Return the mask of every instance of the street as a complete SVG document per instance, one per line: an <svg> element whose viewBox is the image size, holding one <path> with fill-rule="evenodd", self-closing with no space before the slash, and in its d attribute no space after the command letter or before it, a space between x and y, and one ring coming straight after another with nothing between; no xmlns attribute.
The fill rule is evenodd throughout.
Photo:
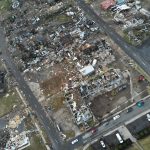
<svg viewBox="0 0 150 150"><path fill-rule="evenodd" d="M85 13L87 15L101 28L104 30L104 31L116 44L129 56L148 74L150 75L150 65L149 60L145 59L146 55L143 55L143 53L141 51L139 52L140 49L137 48L130 45L126 43L124 39L118 34L114 30L114 29L109 26L106 22L104 22L102 18L95 13L93 9L82 0L77 0L78 5ZM147 54L146 52L148 51L146 51L145 54Z"/></svg>
<svg viewBox="0 0 150 150"><path fill-rule="evenodd" d="M113 120L113 118L109 121L107 122L110 124L104 125L100 125L96 127L96 133L92 134L92 133L90 134L91 131L87 132L84 133L73 139L77 139L80 141L71 147L75 148L82 145L87 145L85 144L89 143L94 140L99 138L99 139L105 134L109 132L113 132L113 130L114 130L120 126L126 124L126 125L130 123L130 119L132 122L139 117L143 116L144 115L148 112L150 111L150 98L146 98L148 99L145 99L145 103L143 107L140 108L135 105L131 108L133 108L133 111L129 113L128 113L125 111L124 110L121 114L120 112L120 118L116 119L118 120ZM71 146L71 140L70 142L70 148ZM90 135L91 136L86 136L86 135ZM68 144L69 146L69 143Z"/></svg>
<svg viewBox="0 0 150 150"><path fill-rule="evenodd" d="M39 103L35 96L33 94L31 90L24 79L21 74L17 69L10 55L7 51L7 45L5 39L4 33L2 28L0 28L0 48L2 52L2 57L4 60L6 65L13 75L18 83L20 88L23 92L25 96L28 103L32 110L33 111L35 112L39 120L43 125L51 143L54 148L54 149L58 150L62 150L62 142L58 132L57 133L57 129L54 127L53 122L50 122L50 121L41 105Z"/></svg>
<svg viewBox="0 0 150 150"><path fill-rule="evenodd" d="M87 145L85 144L89 143L95 139L99 138L103 135L112 130L123 124L125 124L128 120L132 119L143 112L144 112L150 108L150 100L149 98L145 100L145 104L143 107L139 108L135 105L132 112L128 113L125 111L121 113L120 114L120 118L116 120L111 119L108 125L100 125L96 127L96 133L91 134L91 131L88 131L78 136L64 144L61 139L59 135L59 133L53 123L53 121L50 121L41 105L39 103L19 71L18 70L14 63L14 62L11 57L7 50L7 46L2 28L0 28L0 48L2 51L2 57L4 60L6 65L11 72L14 76L19 85L20 89L22 90L25 95L27 101L32 110L35 112L38 118L41 122L52 144L54 149L59 150L72 150L80 146ZM78 4L82 10L86 12L86 13L91 19L97 23L97 25L105 31L107 35L109 35L112 40L121 48L139 65L150 75L150 64L142 57L141 57L139 53L136 53L136 48L131 46L126 43L122 37L121 37L111 28L98 16L96 14L90 7L81 0L77 0ZM70 143L77 138L78 142L74 144Z"/></svg>
<svg viewBox="0 0 150 150"><path fill-rule="evenodd" d="M137 49L136 48L129 45L125 42L123 38L119 35L107 24L94 12L90 6L86 4L83 0L77 0L78 5L92 20L96 22L99 27L103 29L108 36L121 48L125 51L125 53L131 57L141 68L150 75L150 64L141 57L140 57L139 53L135 53ZM114 129L132 118L136 117L138 113L139 114L147 110L149 110L150 106L150 99L149 99L147 100L146 101L146 105L142 108L140 109L136 107L138 106L134 106L134 111L128 114L125 112L121 113L121 117L117 120L111 120L107 126L101 126L97 127L97 133L92 135L88 133L84 133L73 139L78 139L79 142L72 146L73 148L77 147L81 145L84 145L99 137L100 138L101 136L109 131ZM84 135L88 134L91 135L86 137L86 136ZM70 142L70 148L71 146L71 140ZM82 138L85 137L87 138ZM69 146L69 143L68 144Z"/></svg>

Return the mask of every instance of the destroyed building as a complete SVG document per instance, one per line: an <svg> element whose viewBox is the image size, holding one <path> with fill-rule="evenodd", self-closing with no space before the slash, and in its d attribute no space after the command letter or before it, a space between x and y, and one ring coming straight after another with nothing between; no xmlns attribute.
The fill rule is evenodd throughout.
<svg viewBox="0 0 150 150"><path fill-rule="evenodd" d="M79 87L80 92L83 98L84 97L93 97L97 95L101 95L111 91L114 89L115 89L121 86L122 85L126 84L127 82L126 78L123 76L122 72L118 69L111 69L106 72L100 72L99 75L95 76L96 77L88 81L83 81Z"/></svg>
<svg viewBox="0 0 150 150"><path fill-rule="evenodd" d="M10 135L10 139L8 141L6 145L5 150L16 150L16 149L20 150L25 148L29 146L30 146L30 142L28 137L26 136L26 132L23 132L19 134L14 134L14 133Z"/></svg>
<svg viewBox="0 0 150 150"><path fill-rule="evenodd" d="M87 125L90 120L92 120L93 116L92 113L88 107L89 106L86 106L82 101L79 105L76 101L75 96L73 93L74 92L70 90L72 89L68 89L66 86L65 95L65 99L66 103L72 114L74 119L74 122L78 125L85 125L83 126ZM80 100L81 102L81 99Z"/></svg>
<svg viewBox="0 0 150 150"><path fill-rule="evenodd" d="M64 7L65 3L60 2L51 7L45 3L38 4L34 1L29 1L27 4L26 0L21 6L21 10L15 9L9 19L5 22L7 38L8 38L9 50L17 65L19 64L24 76L28 79L28 73L33 75L32 79L34 80L34 76L42 74L45 70L47 76L52 80L51 76L56 75L61 70L64 77L63 83L59 84L58 92L64 92L66 105L72 114L74 122L78 125L86 125L93 117L92 113L84 98L86 97L89 100L96 95L100 95L110 91L122 85L125 81L120 72L111 68L110 71L108 65L113 63L116 59L114 55L114 51L107 39L106 35L99 37L100 31L95 22L87 18L83 13L79 7L67 5ZM47 85L45 94L46 93L51 97L50 89ZM16 126L15 122L11 120L11 126ZM31 6L34 6L34 13L30 10L33 10ZM105 68L108 67L108 71L105 71ZM60 69L56 69L58 65ZM111 6L114 4L108 4ZM47 72L51 72L48 75Z"/></svg>
<svg viewBox="0 0 150 150"><path fill-rule="evenodd" d="M4 72L1 72L0 70L0 94L4 93L6 85L5 84L5 76Z"/></svg>
<svg viewBox="0 0 150 150"><path fill-rule="evenodd" d="M8 130L6 129L1 129L0 132L0 149L4 149L6 146L6 145L10 138L10 134Z"/></svg>

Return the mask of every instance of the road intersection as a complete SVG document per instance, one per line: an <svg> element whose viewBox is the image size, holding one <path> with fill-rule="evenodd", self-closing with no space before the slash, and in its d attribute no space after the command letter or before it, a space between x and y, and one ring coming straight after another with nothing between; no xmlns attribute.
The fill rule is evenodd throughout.
<svg viewBox="0 0 150 150"><path fill-rule="evenodd" d="M21 74L18 70L8 51L7 50L7 46L3 32L3 30L1 27L0 32L0 47L2 51L2 56L5 61L5 63L9 70L11 70L11 71L19 85L20 88L23 92L29 105L36 114L43 125L49 138L49 139L52 143L54 149L57 150L72 150L80 146L86 145L88 143L98 138L121 125L133 118L137 116L137 114L144 112L149 110L150 106L150 100L148 97L145 101L145 106L139 109L136 105L134 107L133 105L133 110L131 113L121 112L120 114L120 118L116 120L110 119L108 124L106 125L100 125L96 127L96 133L92 134L90 130L80 135L69 141L64 144L61 139L57 130L53 123L53 121L50 121L41 105L38 102L38 101L33 94L31 90L24 79ZM101 28L113 39L115 43L119 45L130 57L134 60L149 74L150 74L150 64L137 54L134 51L135 48L125 43L123 39L98 16L96 14L92 9L81 0L77 0L78 4L83 11L85 11L88 16L92 18L92 20L96 22L99 26ZM74 144L70 143L77 138L78 142Z"/></svg>

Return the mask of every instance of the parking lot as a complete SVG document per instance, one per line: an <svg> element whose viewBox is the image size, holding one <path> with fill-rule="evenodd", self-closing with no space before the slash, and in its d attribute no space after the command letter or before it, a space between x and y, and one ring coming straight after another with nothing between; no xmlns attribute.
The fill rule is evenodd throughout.
<svg viewBox="0 0 150 150"><path fill-rule="evenodd" d="M109 150L109 147L106 141L104 140L106 139L102 139L105 144L105 146L107 147L103 148L100 142L100 140L99 140L91 146L93 149L94 150L102 150L106 149Z"/></svg>
<svg viewBox="0 0 150 150"><path fill-rule="evenodd" d="M150 121L148 121L146 114L141 117L137 119L133 122L127 125L126 126L127 129L125 130L122 129L125 129L121 126L117 129L107 134L100 138L104 141L104 142L106 146L106 147L108 150L110 149L114 149L115 146L119 144L120 144L119 141L116 136L116 133L119 133L121 137L124 141L130 138L130 140L134 142L134 137L136 133L149 126L150 126ZM98 139L98 141L93 144L92 145L91 147L95 150L99 150L99 149L101 150L106 149L102 147L100 143L100 139ZM128 129L130 133L126 133L126 131ZM141 110L137 111L140 113Z"/></svg>
<svg viewBox="0 0 150 150"><path fill-rule="evenodd" d="M133 135L145 128L149 126L150 126L150 123L147 118L145 114L144 116L143 116L131 123L127 125L127 127L129 130Z"/></svg>

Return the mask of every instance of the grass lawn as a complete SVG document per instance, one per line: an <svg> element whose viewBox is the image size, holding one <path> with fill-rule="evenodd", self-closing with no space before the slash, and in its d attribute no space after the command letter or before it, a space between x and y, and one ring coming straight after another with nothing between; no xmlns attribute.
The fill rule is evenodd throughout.
<svg viewBox="0 0 150 150"><path fill-rule="evenodd" d="M18 105L21 103L21 102L18 95L17 95L16 91L12 91L14 92L10 92L3 96L0 96L0 117L2 117L2 116L7 114L8 113L13 109L13 106Z"/></svg>
<svg viewBox="0 0 150 150"><path fill-rule="evenodd" d="M150 136L147 137L141 140L139 140L140 145L145 149L143 150L150 150ZM141 150L137 148L135 144L133 144L132 147L131 147L128 149L126 150Z"/></svg>
<svg viewBox="0 0 150 150"><path fill-rule="evenodd" d="M148 136L148 137L141 140L139 142L142 146L144 149L145 150L150 150L150 136Z"/></svg>
<svg viewBox="0 0 150 150"><path fill-rule="evenodd" d="M35 125L34 125L30 116L29 116L27 117L26 117L24 121L25 121L25 125L27 130L31 130L35 128Z"/></svg>
<svg viewBox="0 0 150 150"><path fill-rule="evenodd" d="M90 4L94 1L92 0L86 0L84 1L88 4Z"/></svg>
<svg viewBox="0 0 150 150"><path fill-rule="evenodd" d="M135 146L137 145L133 144L132 147L131 147L126 150L140 150Z"/></svg>
<svg viewBox="0 0 150 150"><path fill-rule="evenodd" d="M75 132L73 130L69 130L64 133L65 134L67 138L71 138L75 137Z"/></svg>
<svg viewBox="0 0 150 150"><path fill-rule="evenodd" d="M38 135L33 135L30 140L31 144L30 146L24 149L25 150L46 150L46 149L43 143L42 142L41 137Z"/></svg>
<svg viewBox="0 0 150 150"><path fill-rule="evenodd" d="M140 66L136 65L135 68L140 74L144 75L144 76L150 83L150 77Z"/></svg>
<svg viewBox="0 0 150 150"><path fill-rule="evenodd" d="M11 2L11 0L0 0L0 11L8 10L10 6Z"/></svg>
<svg viewBox="0 0 150 150"><path fill-rule="evenodd" d="M62 14L61 15L55 16L55 20L59 21L61 24L69 22L71 22L72 19L70 18L72 17Z"/></svg>

